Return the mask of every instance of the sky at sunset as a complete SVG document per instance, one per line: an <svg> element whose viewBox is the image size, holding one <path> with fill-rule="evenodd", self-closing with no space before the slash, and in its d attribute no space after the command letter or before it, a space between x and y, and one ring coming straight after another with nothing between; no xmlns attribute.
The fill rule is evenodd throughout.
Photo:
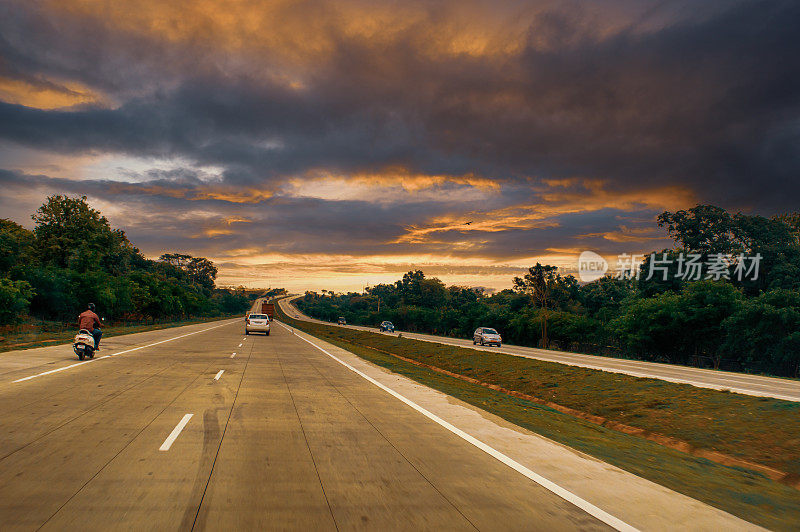
<svg viewBox="0 0 800 532"><path fill-rule="evenodd" d="M573 268L582 249L610 256L661 249L671 244L654 220L659 213L709 202L733 210L769 215L798 208L800 193L800 3L795 0L748 1L552 0L320 1L200 0L187 1L6 0L0 3L0 215L32 228L31 214L51 194L83 195L150 258L173 251L211 258L220 268L218 284L344 290L394 280L413 267L460 285L507 288L521 269L538 261Z"/></svg>

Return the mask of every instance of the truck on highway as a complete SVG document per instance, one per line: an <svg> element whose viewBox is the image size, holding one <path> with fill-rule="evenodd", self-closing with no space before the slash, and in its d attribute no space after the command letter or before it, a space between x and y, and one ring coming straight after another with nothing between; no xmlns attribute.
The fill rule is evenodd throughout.
<svg viewBox="0 0 800 532"><path fill-rule="evenodd" d="M269 317L269 319L271 322L274 318L275 311L274 304L266 302L262 302L262 308L261 312Z"/></svg>

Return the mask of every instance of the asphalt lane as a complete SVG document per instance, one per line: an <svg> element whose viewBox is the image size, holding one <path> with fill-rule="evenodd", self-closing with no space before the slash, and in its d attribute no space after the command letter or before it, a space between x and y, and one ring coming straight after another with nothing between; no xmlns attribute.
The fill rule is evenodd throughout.
<svg viewBox="0 0 800 532"><path fill-rule="evenodd" d="M179 530L196 529L430 529L581 530L608 529L605 524L439 426L283 328L274 326L270 336L244 336L240 319L207 330L194 326L124 340L138 350L19 382L21 377L40 374L47 368L72 366L71 357L55 348L33 353L34 364L21 364L25 351L0 355L0 405L4 428L0 442L0 524L4 530L137 529ZM165 441L179 429L167 451ZM181 429L180 422L188 414L193 415ZM180 337L187 330L197 334Z"/></svg>
<svg viewBox="0 0 800 532"><path fill-rule="evenodd" d="M694 385L700 387L729 391L749 395L770 397L796 402L800 401L800 380L770 377L641 361L628 360L503 344L502 348L476 346L470 340L407 332L402 331L403 337L443 344L489 351L496 351L511 355L637 376ZM287 314L296 315L305 320L332 325L336 325L306 316L287 300L280 300L282 307ZM377 328L347 325L348 328L377 332Z"/></svg>

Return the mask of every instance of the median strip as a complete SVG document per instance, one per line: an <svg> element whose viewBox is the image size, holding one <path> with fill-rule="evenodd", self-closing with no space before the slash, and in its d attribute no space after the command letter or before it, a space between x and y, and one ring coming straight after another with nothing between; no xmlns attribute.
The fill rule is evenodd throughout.
<svg viewBox="0 0 800 532"><path fill-rule="evenodd" d="M682 440L628 425L599 416L591 414L571 408L527 394L476 379L386 351L371 347L366 347L378 352L426 369L507 394L543 405L563 413L628 434L635 435L682 452L708 459L714 462L733 467L741 467L757 471L772 479L800 488L800 485L794 475L770 467L740 459L730 455L696 447Z"/></svg>

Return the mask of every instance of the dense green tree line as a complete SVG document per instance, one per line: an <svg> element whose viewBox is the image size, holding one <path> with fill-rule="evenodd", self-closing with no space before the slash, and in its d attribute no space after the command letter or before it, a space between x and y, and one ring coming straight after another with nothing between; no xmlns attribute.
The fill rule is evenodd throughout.
<svg viewBox="0 0 800 532"><path fill-rule="evenodd" d="M91 301L96 304L99 313L109 321L137 321L173 319L194 316L213 316L246 311L252 300L243 290L216 289L215 284L217 269L209 259L174 253L162 255L159 260L147 260L120 229L113 229L106 218L89 206L85 198L51 196L32 216L36 226L30 231L10 220L0 219L0 324L11 324L22 320L29 315L44 319L71 322Z"/></svg>
<svg viewBox="0 0 800 532"><path fill-rule="evenodd" d="M298 303L310 315L331 321L342 315L351 323L373 325L388 318L400 329L469 338L477 326L493 326L502 333L506 342L657 361L792 376L798 376L800 365L800 215L769 217L729 213L715 206L701 205L684 211L666 212L657 218L675 240L675 247L647 256L636 275L624 279L609 275L582 285L574 277L561 275L551 266L536 264L525 276L514 279L514 289L488 295L478 290L454 286L447 287L438 279L425 277L422 271L410 271L394 284L380 284L361 293L308 292ZM732 257L761 255L758 276L738 276L736 268L742 262L734 260L716 276L703 274L696 279L681 273L681 256L696 255L700 263L721 254ZM652 257L665 261L667 273L649 276Z"/></svg>

